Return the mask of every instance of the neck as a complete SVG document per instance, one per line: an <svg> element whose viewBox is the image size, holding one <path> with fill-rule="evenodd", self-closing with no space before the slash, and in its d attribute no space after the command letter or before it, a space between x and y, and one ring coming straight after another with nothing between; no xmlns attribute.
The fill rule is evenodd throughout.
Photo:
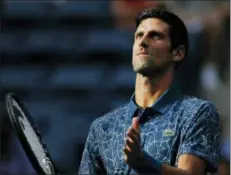
<svg viewBox="0 0 231 175"><path fill-rule="evenodd" d="M171 84L173 79L174 73L173 69L170 69L163 74L159 76L152 76L148 77L137 73L136 79L135 92L135 97L136 103L140 106L144 108L152 106L153 103L169 88Z"/></svg>

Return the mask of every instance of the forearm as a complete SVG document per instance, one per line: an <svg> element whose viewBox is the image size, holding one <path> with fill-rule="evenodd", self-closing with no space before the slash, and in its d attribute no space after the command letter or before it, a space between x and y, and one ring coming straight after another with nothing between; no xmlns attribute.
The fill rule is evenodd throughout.
<svg viewBox="0 0 231 175"><path fill-rule="evenodd" d="M162 164L159 162L150 157L147 153L144 153L144 158L139 160L139 163L135 166L133 168L137 173L142 174L146 174L163 175L193 175L193 173L188 172L185 170L180 169L175 167L164 164Z"/></svg>
<svg viewBox="0 0 231 175"><path fill-rule="evenodd" d="M161 164L161 169L160 169L154 165L152 164L154 163L147 163L141 167L137 167L134 169L137 173L142 174L146 174L163 175L193 175L193 174L181 169L167 165L163 164Z"/></svg>
<svg viewBox="0 0 231 175"><path fill-rule="evenodd" d="M164 165L163 163L162 167L162 171L161 175L195 175L192 173L188 172L185 170L184 170L174 167L168 165ZM198 173L197 175L199 175Z"/></svg>

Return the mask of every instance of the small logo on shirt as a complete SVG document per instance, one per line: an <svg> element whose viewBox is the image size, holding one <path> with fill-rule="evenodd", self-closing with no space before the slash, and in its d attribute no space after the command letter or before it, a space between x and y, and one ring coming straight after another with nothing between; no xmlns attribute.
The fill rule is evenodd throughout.
<svg viewBox="0 0 231 175"><path fill-rule="evenodd" d="M165 129L162 134L164 136L174 136L175 135L175 131L170 129Z"/></svg>

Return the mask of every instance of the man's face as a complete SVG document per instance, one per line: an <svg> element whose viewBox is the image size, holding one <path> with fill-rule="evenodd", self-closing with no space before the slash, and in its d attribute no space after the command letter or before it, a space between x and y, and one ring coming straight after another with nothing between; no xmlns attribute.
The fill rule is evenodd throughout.
<svg viewBox="0 0 231 175"><path fill-rule="evenodd" d="M171 43L169 33L169 28L168 24L161 20L156 18L150 18L143 20L138 27L135 33L134 38L133 53L133 57L132 62L134 71L141 74L145 76L148 76L162 73L166 70L171 66L172 66L173 60L172 62Z"/></svg>

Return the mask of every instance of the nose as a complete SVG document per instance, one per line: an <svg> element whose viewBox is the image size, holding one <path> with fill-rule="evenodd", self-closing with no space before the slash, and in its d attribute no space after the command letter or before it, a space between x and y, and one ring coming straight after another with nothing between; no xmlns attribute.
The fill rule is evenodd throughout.
<svg viewBox="0 0 231 175"><path fill-rule="evenodd" d="M149 46L147 41L146 40L145 35L141 40L139 45L141 46L139 47L143 47L145 49L149 48L147 47Z"/></svg>

